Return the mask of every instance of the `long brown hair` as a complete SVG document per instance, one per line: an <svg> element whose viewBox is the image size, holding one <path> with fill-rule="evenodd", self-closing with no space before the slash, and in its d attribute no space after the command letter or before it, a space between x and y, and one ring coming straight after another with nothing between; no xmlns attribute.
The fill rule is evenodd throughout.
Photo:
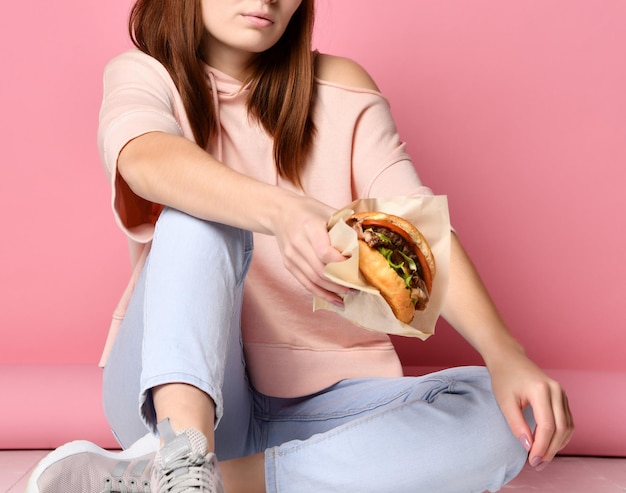
<svg viewBox="0 0 626 493"><path fill-rule="evenodd" d="M259 121L274 141L274 157L279 175L300 186L300 176L305 160L312 147L315 130L311 114L311 106L314 96L313 56L311 52L311 42L314 18L314 0L302 0L281 39L271 48L255 57L248 82L250 91L247 103L249 113ZM131 11L129 22L129 31L134 44L142 51L158 60L166 67L180 94L197 143L205 149L215 133L219 124L204 71L202 55L202 43L205 30L202 17L201 0L137 0Z"/></svg>

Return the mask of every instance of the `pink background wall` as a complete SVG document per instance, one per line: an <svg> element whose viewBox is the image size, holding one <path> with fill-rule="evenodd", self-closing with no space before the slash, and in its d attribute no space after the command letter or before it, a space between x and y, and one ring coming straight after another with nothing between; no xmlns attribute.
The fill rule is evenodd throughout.
<svg viewBox="0 0 626 493"><path fill-rule="evenodd" d="M532 356L544 367L617 371L626 371L626 312L623 308L626 276L624 212L626 208L626 51L626 3L621 0L465 1L394 0L386 3L369 0L319 0L317 42L320 50L353 57L368 69L390 100L398 125L424 181L437 193L449 195L453 221L503 313ZM103 64L128 45L125 26L130 0L91 1L61 0L57 2L0 2L2 69L0 81L2 176L0 183L1 242L0 247L0 364L96 363L105 337L110 315L128 275L125 243L110 214L108 188L98 159L95 140ZM474 353L443 323L429 342L398 341L399 350L408 365L446 365L479 362Z"/></svg>

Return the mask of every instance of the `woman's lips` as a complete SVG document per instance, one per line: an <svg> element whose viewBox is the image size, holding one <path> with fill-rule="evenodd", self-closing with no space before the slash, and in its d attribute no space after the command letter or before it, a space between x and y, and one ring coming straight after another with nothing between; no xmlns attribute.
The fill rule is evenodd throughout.
<svg viewBox="0 0 626 493"><path fill-rule="evenodd" d="M265 13L259 13L254 12L250 13L243 14L244 18L253 25L257 27L269 27L274 23L270 15Z"/></svg>

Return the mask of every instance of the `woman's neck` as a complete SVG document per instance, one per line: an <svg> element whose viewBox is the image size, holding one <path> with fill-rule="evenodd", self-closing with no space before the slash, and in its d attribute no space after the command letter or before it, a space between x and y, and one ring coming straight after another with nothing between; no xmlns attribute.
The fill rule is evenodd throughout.
<svg viewBox="0 0 626 493"><path fill-rule="evenodd" d="M250 63L256 54L239 50L223 44L213 38L204 42L203 57L205 63L229 76L234 78L242 82L246 80L249 73Z"/></svg>

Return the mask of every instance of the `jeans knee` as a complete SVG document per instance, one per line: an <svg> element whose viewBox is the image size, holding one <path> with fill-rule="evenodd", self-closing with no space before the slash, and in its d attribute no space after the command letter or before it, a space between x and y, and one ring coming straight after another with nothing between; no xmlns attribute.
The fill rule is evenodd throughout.
<svg viewBox="0 0 626 493"><path fill-rule="evenodd" d="M219 223L203 220L172 208L165 208L157 220L150 256L153 260L161 251L165 252L164 258L165 262L181 267L184 272L186 266L193 270L205 269L216 271L230 269L236 277L239 285L244 279L251 261L253 246L252 233L238 228Z"/></svg>
<svg viewBox="0 0 626 493"><path fill-rule="evenodd" d="M488 372L482 368L469 368L457 373L451 372L445 377L450 379L448 392L452 394L445 406L449 408L462 408L459 418L463 421L461 427L465 437L459 437L459 442L464 444L462 447L464 459L458 479L462 481L464 475L468 480L468 484L475 484L478 491L497 491L519 474L527 459L527 452L519 440L513 433L496 400L491 389L491 384ZM527 410L524 414L532 430L533 424L532 415ZM469 477L476 481L469 481Z"/></svg>
<svg viewBox="0 0 626 493"><path fill-rule="evenodd" d="M491 395L481 410L482 432L474 438L478 445L472 452L477 462L474 466L489 472L483 476L487 481L482 490L498 491L507 483L517 476L526 462L528 454L519 439L514 435L493 396Z"/></svg>

